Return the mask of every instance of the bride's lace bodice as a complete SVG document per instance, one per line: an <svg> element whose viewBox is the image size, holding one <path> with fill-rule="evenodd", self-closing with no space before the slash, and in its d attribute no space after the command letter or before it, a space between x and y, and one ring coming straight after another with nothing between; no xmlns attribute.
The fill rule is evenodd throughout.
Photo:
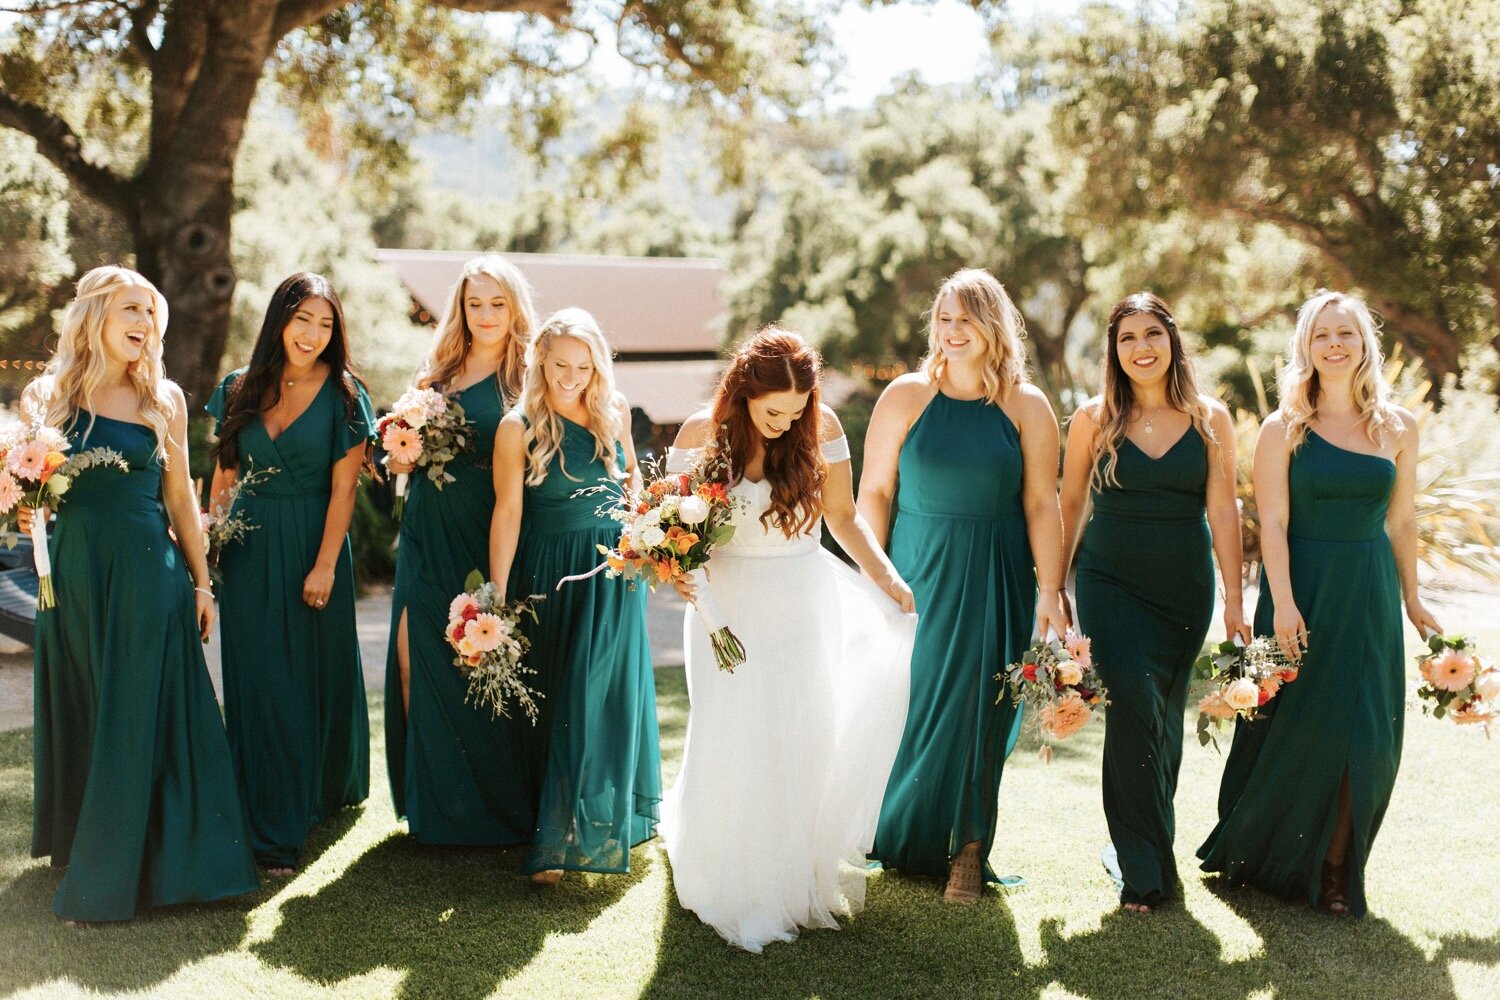
<svg viewBox="0 0 1500 1000"><path fill-rule="evenodd" d="M820 544L822 525L821 517L806 531L788 538L772 519L769 527L759 519L770 507L772 491L769 482L742 479L730 488L730 495L739 501L732 517L736 530L731 539L719 547L722 551L750 555L780 555L816 547ZM668 454L667 472L687 472L702 458L703 448L671 449ZM850 454L847 438L842 435L835 439L823 442L821 448L824 459L830 463L849 460Z"/></svg>

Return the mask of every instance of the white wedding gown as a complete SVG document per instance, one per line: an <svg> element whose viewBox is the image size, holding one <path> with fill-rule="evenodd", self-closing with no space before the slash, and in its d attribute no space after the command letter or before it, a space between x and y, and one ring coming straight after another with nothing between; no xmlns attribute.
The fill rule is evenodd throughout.
<svg viewBox="0 0 1500 1000"><path fill-rule="evenodd" d="M748 502L735 516L736 533L711 556L708 569L712 594L746 651L747 660L731 673L718 671L702 619L689 607L684 627L690 713L681 771L662 804L660 832L669 856L678 900L729 942L754 953L771 941L791 941L802 927L832 928L864 906L865 853L871 846L886 781L901 739L909 695L909 663L916 618L820 547L821 525L790 539L758 522L770 502L770 485L745 480L730 491ZM828 461L848 460L848 444L842 437L823 446ZM698 458L698 451L672 451L668 468L680 471Z"/></svg>

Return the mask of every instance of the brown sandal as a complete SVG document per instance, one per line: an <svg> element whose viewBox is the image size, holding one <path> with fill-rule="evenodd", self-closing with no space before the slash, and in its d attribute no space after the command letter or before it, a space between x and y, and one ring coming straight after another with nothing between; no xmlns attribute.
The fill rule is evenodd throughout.
<svg viewBox="0 0 1500 1000"><path fill-rule="evenodd" d="M980 899L983 887L981 864L977 845L968 845L952 861L948 880L943 897L945 902L966 904L975 902Z"/></svg>

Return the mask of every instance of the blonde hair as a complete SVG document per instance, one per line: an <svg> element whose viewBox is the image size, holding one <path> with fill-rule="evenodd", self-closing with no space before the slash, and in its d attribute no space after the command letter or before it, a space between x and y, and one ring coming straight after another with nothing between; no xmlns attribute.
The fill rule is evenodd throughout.
<svg viewBox="0 0 1500 1000"><path fill-rule="evenodd" d="M935 385L946 375L948 362L942 351L937 326L937 316L942 299L950 293L955 295L963 311L980 333L985 349L982 365L982 377L986 400L999 405L1012 387L1026 381L1025 358L1021 340L1024 336L1024 319L1002 284L985 269L970 268L958 271L946 279L935 295L929 317L929 349L920 366Z"/></svg>
<svg viewBox="0 0 1500 1000"><path fill-rule="evenodd" d="M168 319L168 306L162 293L138 272L119 266L101 266L88 271L77 283L75 296L63 315L58 344L42 375L28 386L23 395L23 410L31 418L65 433L76 424L81 409L90 413L86 436L94 426L94 395L103 383L108 365L102 338L108 312L119 292L131 287L145 289L152 299L153 313L150 331L140 357L127 367L127 375L136 391L139 415L156 436L155 457L165 464L173 408L162 366L163 339Z"/></svg>
<svg viewBox="0 0 1500 1000"><path fill-rule="evenodd" d="M462 371L473 336L465 321L464 302L470 280L481 275L490 277L500 285L510 305L510 328L506 334L499 370L500 383L506 399L513 402L520 393L524 375L527 347L536 323L530 287L518 269L499 255L488 254L466 261L460 276L451 288L446 307L438 326L434 345L415 383L420 389L439 385L447 389Z"/></svg>
<svg viewBox="0 0 1500 1000"><path fill-rule="evenodd" d="M1317 412L1321 394L1320 381L1312 360L1311 344L1314 327L1321 312L1330 305L1339 305L1351 314L1362 341L1362 356L1353 376L1352 395L1368 438L1376 447L1382 447L1385 431L1399 429L1399 423L1389 399L1389 390L1383 373L1384 357L1376 334L1377 323L1365 303L1358 298L1342 292L1320 289L1300 307L1290 346L1290 357L1278 379L1279 408L1284 421L1288 440L1294 451L1301 446Z"/></svg>
<svg viewBox="0 0 1500 1000"><path fill-rule="evenodd" d="M580 308L564 308L548 317L527 347L525 372L518 407L527 422L528 485L537 485L545 481L552 457L557 454L562 474L570 480L580 481L567 472L561 449L564 433L561 417L551 408L543 368L553 343L560 338L569 337L584 343L589 351L594 370L581 398L588 415L587 427L596 441L595 456L617 477L614 445L622 430L614 402L616 394L610 349L592 315Z"/></svg>

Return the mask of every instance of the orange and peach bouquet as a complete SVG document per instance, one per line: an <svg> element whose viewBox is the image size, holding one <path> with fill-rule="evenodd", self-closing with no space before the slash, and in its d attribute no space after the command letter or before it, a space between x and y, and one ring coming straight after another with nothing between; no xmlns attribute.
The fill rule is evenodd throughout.
<svg viewBox="0 0 1500 1000"><path fill-rule="evenodd" d="M71 456L64 455L71 445L63 433L49 426L34 425L28 429L18 429L0 440L0 515L10 544L15 544L11 536L21 506L32 508L39 513L31 519L30 535L33 543L33 555L39 580L36 609L43 610L55 606L56 600L52 580L46 529L46 511L57 506L77 476L90 469L111 466L128 473L129 467L122 454L112 449L103 447L89 449Z"/></svg>
<svg viewBox="0 0 1500 1000"><path fill-rule="evenodd" d="M1428 637L1428 651L1418 656L1418 668L1423 681L1417 692L1424 712L1440 719L1448 716L1457 724L1483 725L1487 734L1493 721L1500 717L1500 670L1478 655L1476 644L1468 636L1435 634Z"/></svg>
<svg viewBox="0 0 1500 1000"><path fill-rule="evenodd" d="M1197 733L1200 745L1217 744L1216 734L1228 722L1237 718L1254 721L1260 709L1276 696L1282 685L1296 680L1300 666L1286 658L1272 636L1255 637L1247 646L1238 638L1217 644L1195 662L1195 671L1199 677L1211 681L1212 687L1200 700Z"/></svg>
<svg viewBox="0 0 1500 1000"><path fill-rule="evenodd" d="M456 653L455 664L470 681L465 701L488 706L494 716L509 716L509 705L512 701L522 709L534 725L539 715L535 699L542 696L525 685L523 677L537 673L522 660L530 647L530 640L519 627L521 618L527 616L537 621L535 605L544 595L535 595L508 602L501 600L498 590L476 570L465 581L466 591L455 597L450 606L445 638Z"/></svg>
<svg viewBox="0 0 1500 1000"><path fill-rule="evenodd" d="M1051 761L1053 741L1065 740L1087 724L1096 709L1107 703L1107 693L1091 659L1091 639L1070 630L1060 639L1050 629L1047 636L1034 642L1017 663L1011 664L996 678L1006 683L1013 702L1031 707L1042 740L1041 759Z"/></svg>
<svg viewBox="0 0 1500 1000"><path fill-rule="evenodd" d="M456 478L446 471L446 464L471 444L472 428L456 398L447 396L432 388L410 388L396 401L391 410L376 423L387 466L391 462L421 467L438 490ZM393 515L399 519L404 508L408 474L399 472L396 479Z"/></svg>
<svg viewBox="0 0 1500 1000"><path fill-rule="evenodd" d="M704 568L714 548L734 536L733 515L737 502L729 493L730 475L727 461L709 453L687 472L663 473L649 462L643 488L635 489L613 483L580 491L614 493L617 499L603 510L623 527L615 547L598 546L606 561L589 573L563 579L560 583L585 578L604 569L609 577L624 577L633 586L642 579L654 591L658 585L691 582L695 593L693 603L708 631L718 668L731 672L747 658L743 644L728 627L727 620L712 596Z"/></svg>

